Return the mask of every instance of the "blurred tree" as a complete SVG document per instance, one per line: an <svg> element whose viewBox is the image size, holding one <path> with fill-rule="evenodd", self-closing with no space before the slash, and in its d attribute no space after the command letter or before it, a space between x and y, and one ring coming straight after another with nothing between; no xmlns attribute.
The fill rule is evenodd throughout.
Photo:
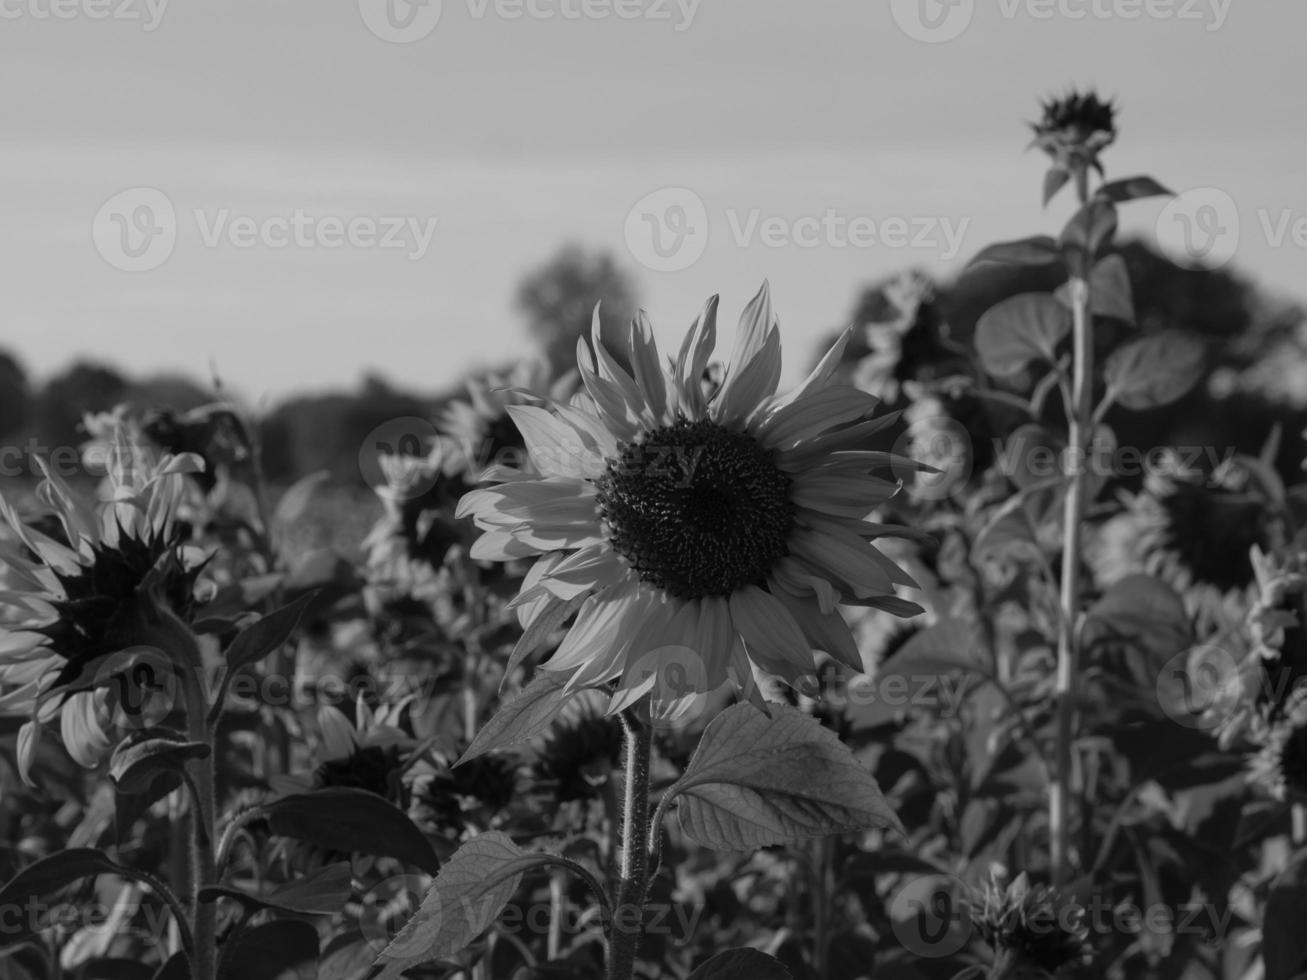
<svg viewBox="0 0 1307 980"><path fill-rule="evenodd" d="M48 447L78 446L87 438L81 424L84 413L110 410L123 400L129 389L129 382L114 369L94 362L79 361L62 373L51 378L34 400L34 423L37 436Z"/></svg>
<svg viewBox="0 0 1307 980"><path fill-rule="evenodd" d="M356 394L336 392L318 396L293 398L279 405L264 420L261 427L264 472L273 482L286 482L319 470L329 471L336 480L359 485L365 482L359 463L360 454L369 435L384 423L400 418L431 419L434 407L431 400L396 388L378 376L367 375Z"/></svg>
<svg viewBox="0 0 1307 980"><path fill-rule="evenodd" d="M566 370L574 367L577 338L589 334L595 303L600 303L605 345L621 363L627 364L622 354L627 328L638 308L635 287L628 274L606 253L591 253L576 245L567 245L540 267L527 275L518 288L517 305L528 319L528 328L556 370Z"/></svg>
<svg viewBox="0 0 1307 980"><path fill-rule="evenodd" d="M123 399L137 412L168 409L180 413L206 405L218 400L215 395L189 378L179 374L159 374L132 383Z"/></svg>
<svg viewBox="0 0 1307 980"><path fill-rule="evenodd" d="M8 438L21 432L29 422L31 411L31 396L26 372L16 358L6 352L0 351L0 438Z"/></svg>

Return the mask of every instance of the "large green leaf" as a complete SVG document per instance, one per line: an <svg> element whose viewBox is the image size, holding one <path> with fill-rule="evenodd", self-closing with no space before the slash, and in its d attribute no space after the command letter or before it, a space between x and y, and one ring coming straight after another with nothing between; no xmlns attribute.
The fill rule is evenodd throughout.
<svg viewBox="0 0 1307 980"><path fill-rule="evenodd" d="M201 890L201 901L215 901L220 898L228 898L239 902L251 910L267 908L304 914L337 914L343 908L351 893L351 865L347 862L338 862L264 893L256 894L231 885L212 886Z"/></svg>
<svg viewBox="0 0 1307 980"><path fill-rule="evenodd" d="M121 792L147 798L151 802L159 799L181 786L187 763L208 757L212 750L206 743L186 741L181 735L160 733L126 740L115 749L110 761L109 774L117 789Z"/></svg>
<svg viewBox="0 0 1307 980"><path fill-rule="evenodd" d="M233 673L264 658L287 641L297 626L306 606L313 600L315 594L309 593L301 596L292 602L262 617L250 626L238 633L226 650L224 655L228 671Z"/></svg>
<svg viewBox="0 0 1307 980"><path fill-rule="evenodd" d="M1174 193L1149 176L1141 175L1105 183L1097 190L1096 195L1114 203L1121 203L1156 196L1174 196Z"/></svg>
<svg viewBox="0 0 1307 980"><path fill-rule="evenodd" d="M130 874L129 869L111 859L107 854L93 848L73 848L55 853L24 868L0 889L0 909L28 909L34 900L46 897L81 879L102 874ZM31 915L18 915L13 917L17 927L0 929L0 948L20 943L33 936L32 930L36 925Z"/></svg>
<svg viewBox="0 0 1307 980"><path fill-rule="evenodd" d="M344 787L334 787L284 797L263 806L273 834L301 840L327 850L345 853L362 853L395 858L434 874L439 863L430 843L408 816L384 798L363 790Z"/></svg>
<svg viewBox="0 0 1307 980"><path fill-rule="evenodd" d="M685 773L668 792L679 801L679 819L684 832L699 844L721 850L738 851L875 827L903 831L874 778L832 731L794 708L774 704L771 717L744 702L727 709L709 724Z"/></svg>
<svg viewBox="0 0 1307 980"><path fill-rule="evenodd" d="M479 731L457 763L461 764L490 752L525 742L547 731L558 714L576 692L565 692L564 687L568 678L564 673L541 670L525 688L504 702L496 713Z"/></svg>
<svg viewBox="0 0 1307 980"><path fill-rule="evenodd" d="M514 895L525 872L554 860L548 855L521 851L506 834L489 832L477 836L458 849L436 877L418 909L377 958L374 965L382 968L373 980L394 980L410 967L435 960L445 959L461 951L497 919Z"/></svg>
<svg viewBox="0 0 1307 980"><path fill-rule="evenodd" d="M319 951L318 933L314 926L302 920L280 919L238 932L223 946L217 972L218 980L316 980Z"/></svg>
<svg viewBox="0 0 1307 980"><path fill-rule="evenodd" d="M1072 324L1070 311L1052 295L1047 293L1023 293L1004 300L992 307L981 316L977 326L975 343L985 370L996 377L1013 377L1035 361L1051 362L1056 360L1056 347L1070 332Z"/></svg>
<svg viewBox="0 0 1307 980"><path fill-rule="evenodd" d="M1166 405L1184 396L1204 375L1206 368L1206 350L1203 343L1191 335L1172 329L1139 338L1119 348L1108 357L1104 367L1104 376L1111 393L1117 403L1129 409L1142 410Z"/></svg>
<svg viewBox="0 0 1307 980"><path fill-rule="evenodd" d="M752 948L738 948L725 951L714 956L691 974L688 980L792 980L792 976L781 962L766 954Z"/></svg>

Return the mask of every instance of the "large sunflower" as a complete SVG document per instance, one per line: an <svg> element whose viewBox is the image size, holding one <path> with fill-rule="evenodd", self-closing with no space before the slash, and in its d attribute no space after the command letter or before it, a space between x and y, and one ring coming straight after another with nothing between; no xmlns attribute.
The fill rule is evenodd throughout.
<svg viewBox="0 0 1307 980"><path fill-rule="evenodd" d="M485 530L472 549L473 557L497 561L538 556L515 603L524 629L576 611L575 622L545 668L567 673L572 689L615 682L614 711L652 692L656 714L675 718L705 693L730 681L747 688L755 668L803 690L815 686L817 649L860 671L863 660L837 604L854 603L914 616L921 608L894 595L895 586L916 583L870 542L880 536L909 532L869 522L868 516L898 490L897 482L871 475L895 462L889 453L868 448L870 440L891 425L893 416L873 417L879 400L855 388L829 384L849 336L843 336L799 387L786 395L775 394L782 367L779 332L765 285L743 314L732 359L715 390L701 384L715 344L717 299L710 300L673 360L664 366L643 313L630 325L630 374L603 348L596 315L592 355L582 339L577 356L585 392L566 404L508 407L526 442L534 473L498 473L504 483L468 493L459 508Z"/></svg>
<svg viewBox="0 0 1307 980"><path fill-rule="evenodd" d="M0 625L0 713L27 715L18 740L19 771L27 780L42 726L59 716L65 746L79 763L93 767L108 748L115 720L142 710L141 696L150 686L169 682L156 674L163 665L157 642L161 605L177 616L190 613L202 555L184 546L175 517L185 488L183 474L196 472L204 465L195 455L165 456L156 461L143 458L120 427L107 463L106 499L93 508L79 499L54 470L42 464L45 478L36 492L41 502L52 510L58 521L44 531L26 521L0 496L0 513L18 539L14 542L0 541L0 564L6 566L11 587L0 599L11 610ZM134 659L119 656L132 650L143 655Z"/></svg>

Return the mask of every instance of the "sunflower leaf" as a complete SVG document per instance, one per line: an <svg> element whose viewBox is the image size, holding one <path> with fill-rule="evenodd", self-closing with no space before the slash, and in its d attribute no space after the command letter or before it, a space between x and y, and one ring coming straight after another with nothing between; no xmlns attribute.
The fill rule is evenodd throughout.
<svg viewBox="0 0 1307 980"><path fill-rule="evenodd" d="M564 691L567 674L543 670L524 688L502 704L498 712L480 729L470 745L456 764L460 765L490 752L525 742L545 732L570 698L577 692Z"/></svg>
<svg viewBox="0 0 1307 980"><path fill-rule="evenodd" d="M329 915L339 913L351 895L351 866L349 862L338 862L262 894L256 894L232 885L211 886L200 890L200 901L212 902L222 898L229 898L239 902L249 910L274 909L296 913Z"/></svg>
<svg viewBox="0 0 1307 980"><path fill-rule="evenodd" d="M115 750L110 760L109 775L119 792L150 797L152 801L161 798L181 785L186 764L191 761L206 758L212 750L206 743L186 741L179 736L155 735L156 736L124 741Z"/></svg>
<svg viewBox="0 0 1307 980"><path fill-rule="evenodd" d="M557 859L548 854L523 852L507 835L497 832L488 832L479 835L459 848L438 874L417 910L376 959L373 966L382 968L371 980L394 980L410 967L431 961L450 957L462 950L497 919L514 895L526 871L552 862Z"/></svg>
<svg viewBox="0 0 1307 980"><path fill-rule="evenodd" d="M264 616L238 634L225 651L225 660L229 675L266 657L287 641L297 626L306 607L317 594L310 593L301 596L292 602Z"/></svg>
<svg viewBox="0 0 1307 980"><path fill-rule="evenodd" d="M1108 357L1104 367L1104 375L1111 394L1117 403L1128 409L1141 410L1167 405L1184 396L1201 380L1206 369L1206 347L1198 338L1170 328L1138 339L1117 349Z"/></svg>
<svg viewBox="0 0 1307 980"><path fill-rule="evenodd" d="M1151 177L1142 175L1122 179L1103 184L1097 192L1097 196L1115 203L1121 203L1156 196L1174 196L1174 192L1170 191Z"/></svg>
<svg viewBox="0 0 1307 980"><path fill-rule="evenodd" d="M428 840L405 813L382 797L364 790L345 787L332 787L281 798L265 805L264 809L273 834L297 839L327 850L348 853L362 853L395 858L434 874L439 862Z"/></svg>
<svg viewBox="0 0 1307 980"><path fill-rule="evenodd" d="M792 976L781 962L758 950L750 948L735 948L715 955L691 974L688 980L792 980Z"/></svg>
<svg viewBox="0 0 1307 980"><path fill-rule="evenodd" d="M57 852L26 867L0 888L0 908L13 909L27 909L32 900L48 896L81 879L106 874L132 875L131 870L116 862L103 852L92 848L72 848ZM18 927L0 931L0 947L15 945L34 935L37 925L32 916L15 916Z"/></svg>
<svg viewBox="0 0 1307 980"><path fill-rule="evenodd" d="M1045 293L1022 293L998 303L981 316L976 329L975 343L983 366L988 373L997 377L1013 377L1035 361L1053 362L1056 358L1056 347L1071 331L1071 314L1053 295Z"/></svg>
<svg viewBox="0 0 1307 980"><path fill-rule="evenodd" d="M790 706L770 705L771 718L749 704L738 704L721 713L707 728L685 774L667 792L679 801L679 819L684 832L699 844L721 850L738 851L877 827L902 832L902 827L872 776L832 731Z"/></svg>
<svg viewBox="0 0 1307 980"><path fill-rule="evenodd" d="M223 946L217 974L219 980L310 980L316 977L319 952L318 932L313 925L301 920L279 919L239 932Z"/></svg>

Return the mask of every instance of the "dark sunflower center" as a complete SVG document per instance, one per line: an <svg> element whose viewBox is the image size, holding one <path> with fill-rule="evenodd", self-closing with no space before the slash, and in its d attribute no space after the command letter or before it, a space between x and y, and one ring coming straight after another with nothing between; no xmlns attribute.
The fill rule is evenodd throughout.
<svg viewBox="0 0 1307 980"><path fill-rule="evenodd" d="M95 547L90 561L74 573L55 573L67 598L51 602L59 614L57 621L41 630L48 638L50 649L65 660L56 683L70 683L85 665L96 658L148 640L142 633L142 624L151 617L150 601L139 591L147 576L164 560L163 598L177 615L188 616L194 605L194 587L199 570L183 568L174 540L153 535L143 540L123 534L117 548Z"/></svg>
<svg viewBox="0 0 1307 980"><path fill-rule="evenodd" d="M596 482L598 506L615 550L624 557L642 579L684 599L730 594L745 585L760 583L777 560L785 555L795 509L789 496L790 478L775 466L771 455L746 434L730 431L711 422L682 420L651 432L624 448Z"/></svg>

